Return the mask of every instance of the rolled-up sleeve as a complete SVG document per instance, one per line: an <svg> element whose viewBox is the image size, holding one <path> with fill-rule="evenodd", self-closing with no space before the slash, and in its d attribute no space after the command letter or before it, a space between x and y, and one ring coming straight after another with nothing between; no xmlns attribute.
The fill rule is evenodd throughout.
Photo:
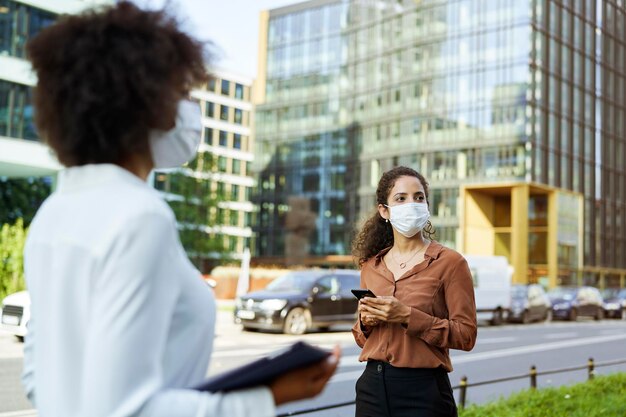
<svg viewBox="0 0 626 417"><path fill-rule="evenodd" d="M445 301L448 312L448 319L435 317L412 306L408 324L405 331L409 335L418 337L430 344L441 348L458 349L468 351L472 349L476 341L477 331L476 311L473 284L471 273L465 259L461 257L457 262L452 265L451 272L444 278L443 285Z"/></svg>

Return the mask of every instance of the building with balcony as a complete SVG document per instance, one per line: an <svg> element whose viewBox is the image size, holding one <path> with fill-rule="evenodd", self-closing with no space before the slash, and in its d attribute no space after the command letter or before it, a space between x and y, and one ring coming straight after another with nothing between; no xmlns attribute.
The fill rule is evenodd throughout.
<svg viewBox="0 0 626 417"><path fill-rule="evenodd" d="M309 170L321 167L318 183L307 187L321 190L310 198L312 207L323 206L321 196L334 190L326 177L333 171L316 165L285 165L296 143L303 147L310 132L322 138L353 129L349 139L344 182L356 174L357 202L344 201L357 210L339 211L329 205L316 211L317 216L332 219L341 215L346 225L355 226L374 209L374 190L382 172L396 165L410 166L424 174L431 184L430 205L438 240L467 254L506 255L513 266L515 282L541 282L547 285L582 282L601 285L626 284L626 164L626 85L626 6L618 0L541 1L409 0L364 1L350 0L314 0L264 12L261 16L256 130L259 158L261 209L260 231L270 241L259 254L284 255L280 205L287 203L283 195L306 194L300 183ZM287 194L269 193L282 176ZM325 236L320 221L310 236ZM317 254L338 253L320 245ZM344 243L341 254L350 253Z"/></svg>
<svg viewBox="0 0 626 417"><path fill-rule="evenodd" d="M204 113L202 142L197 159L186 168L177 171L202 183L193 190L189 189L190 184L176 176L178 182L173 184L171 172L159 172L152 176L155 186L160 189L178 214L189 214L181 211L182 199L180 193L184 190L198 193L187 198L207 207L198 207L206 219L199 224L188 225L183 219L179 224L183 241L199 240L208 244L198 246L210 249L201 254L189 253L192 258L197 255L203 259L197 266L206 270L218 256L236 258L249 246L252 233L249 225L253 209L249 194L254 181L250 173L250 165L253 159L250 125L251 111L251 79L217 70L215 78L206 87L192 92L192 97L200 101ZM57 173L62 167L48 148L39 140L33 121L31 89L37 82L25 55L25 46L28 40L46 26L54 22L58 15L77 13L94 5L112 3L112 0L0 0L0 178L20 178L47 177L53 184ZM217 206L209 207L214 202Z"/></svg>
<svg viewBox="0 0 626 417"><path fill-rule="evenodd" d="M25 59L25 46L28 40L49 24L53 23L59 14L77 13L89 7L110 2L106 0L57 0L53 1L37 0L0 0L0 177L37 177L54 175L61 167L55 158L39 140L33 121L33 109L31 99L31 87L35 85L36 79L29 64Z"/></svg>
<svg viewBox="0 0 626 417"><path fill-rule="evenodd" d="M181 169L154 172L153 179L155 188L161 191L176 213L184 245L187 241L200 248L203 253L190 253L191 258L202 258L195 264L206 273L221 259L240 259L245 248L249 248L252 243L251 219L254 209L250 194L255 182L250 169L254 158L250 124L252 113L252 80L228 71L216 69L211 71L213 77L205 87L192 91L192 97L200 102L203 115L203 125L202 140L196 160ZM200 214L192 216L192 225L185 221L189 204L200 206ZM191 180L192 188L188 188Z"/></svg>

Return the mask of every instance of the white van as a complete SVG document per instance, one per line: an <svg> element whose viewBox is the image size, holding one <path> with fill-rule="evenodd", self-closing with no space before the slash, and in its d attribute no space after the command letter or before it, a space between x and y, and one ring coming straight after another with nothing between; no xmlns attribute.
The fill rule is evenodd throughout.
<svg viewBox="0 0 626 417"><path fill-rule="evenodd" d="M477 319L489 321L493 325L500 325L508 316L511 305L511 290L513 270L506 257L500 256L464 255L467 261L473 277L475 295L477 312Z"/></svg>
<svg viewBox="0 0 626 417"><path fill-rule="evenodd" d="M0 330L12 334L22 341L27 332L27 324L30 319L30 299L28 291L22 291L6 296L2 302L2 309L0 312Z"/></svg>

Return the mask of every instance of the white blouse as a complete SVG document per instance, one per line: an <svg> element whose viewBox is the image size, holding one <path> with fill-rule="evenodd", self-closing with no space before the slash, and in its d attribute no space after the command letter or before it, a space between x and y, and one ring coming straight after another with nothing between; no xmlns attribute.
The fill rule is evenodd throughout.
<svg viewBox="0 0 626 417"><path fill-rule="evenodd" d="M180 243L173 213L157 192L139 178L116 165L100 164L66 169L60 174L58 189L43 204L31 225L25 250L25 273L31 300L32 315L25 343L23 382L28 396L38 410L40 417L121 417L125 416L184 417L266 417L275 416L275 407L270 389L263 387L224 394L201 393L188 388L203 380L207 371L214 338L215 301L212 293L188 259Z"/></svg>

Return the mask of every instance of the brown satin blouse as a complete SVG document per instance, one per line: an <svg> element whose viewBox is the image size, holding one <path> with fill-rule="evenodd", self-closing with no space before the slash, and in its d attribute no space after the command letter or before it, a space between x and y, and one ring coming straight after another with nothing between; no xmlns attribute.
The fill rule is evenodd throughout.
<svg viewBox="0 0 626 417"><path fill-rule="evenodd" d="M466 261L459 253L432 240L424 255L424 260L416 265L396 281L392 273L387 268L382 258L391 248L385 249L362 265L361 273L361 287L369 289L378 296L395 296L400 302L411 307L411 313L408 325L396 323L383 323L371 328L363 327L359 320L354 326L352 331L357 344L363 348L359 361L380 360L397 367L424 368L435 368L441 366L450 372L452 368L448 349L472 350L477 336L476 311L472 277Z"/></svg>

